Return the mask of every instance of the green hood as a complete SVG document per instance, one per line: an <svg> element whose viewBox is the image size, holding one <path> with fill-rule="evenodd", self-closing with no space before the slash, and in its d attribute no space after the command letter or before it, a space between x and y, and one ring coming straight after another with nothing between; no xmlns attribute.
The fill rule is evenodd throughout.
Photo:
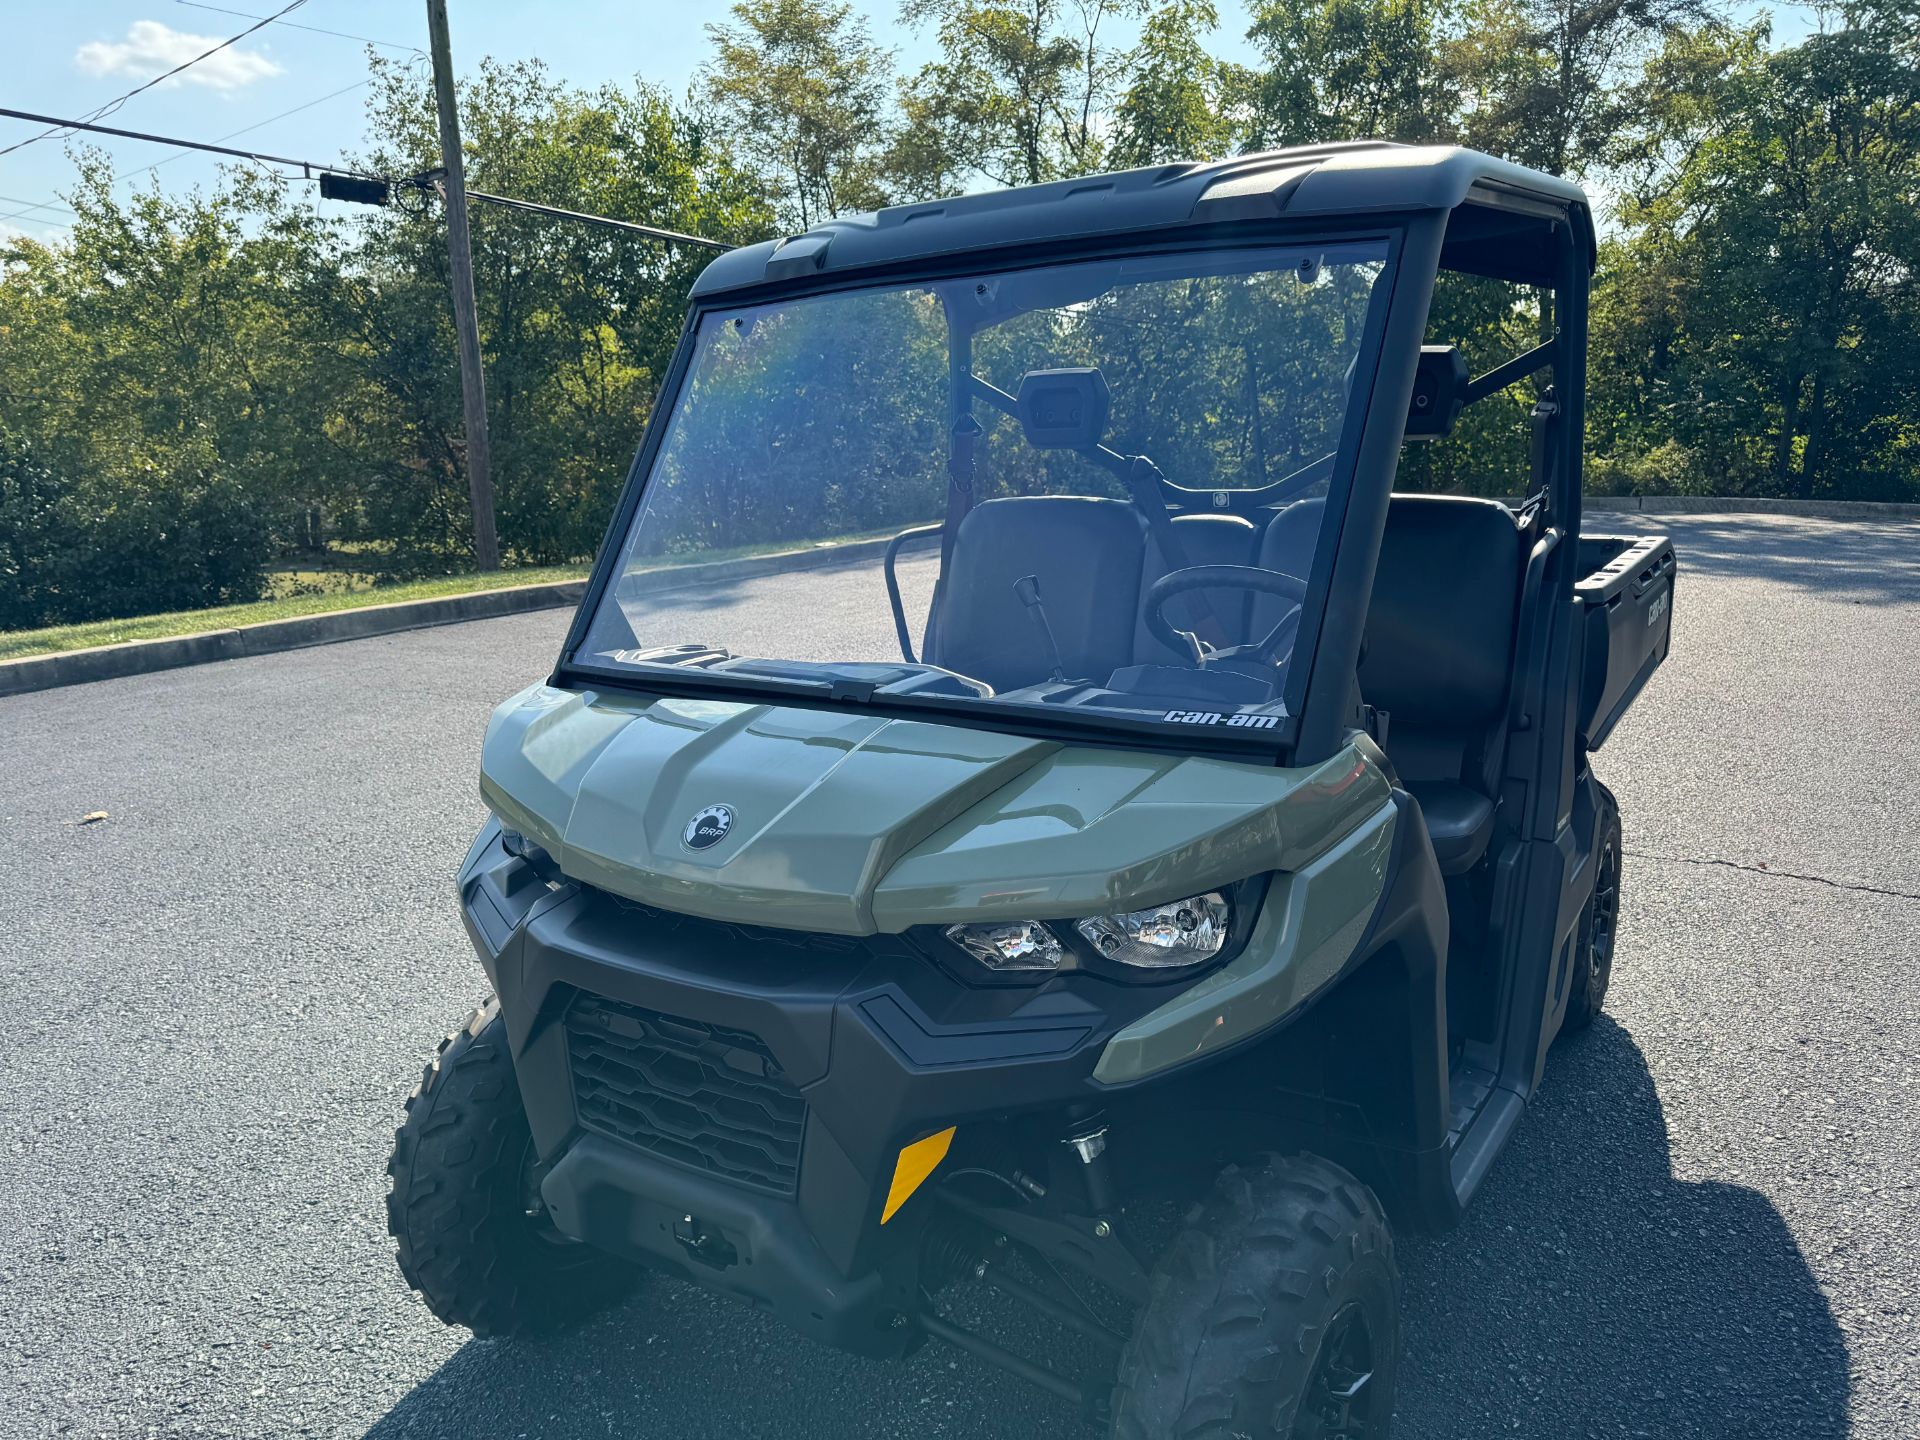
<svg viewBox="0 0 1920 1440"><path fill-rule="evenodd" d="M483 750L482 796L504 823L538 841L574 879L653 905L712 918L850 935L992 916L1049 919L1135 908L1237 881L1257 872L1295 869L1346 835L1388 801L1388 786L1374 755L1351 747L1315 769L1288 769L1158 753L1078 747L955 726L828 710L572 692L536 685L499 706ZM719 841L697 850L682 839L694 815L716 805L731 811L731 827Z"/></svg>

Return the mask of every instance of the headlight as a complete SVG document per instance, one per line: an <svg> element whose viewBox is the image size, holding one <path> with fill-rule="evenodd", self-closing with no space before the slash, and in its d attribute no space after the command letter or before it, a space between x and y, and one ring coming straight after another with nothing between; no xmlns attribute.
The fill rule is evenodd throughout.
<svg viewBox="0 0 1920 1440"><path fill-rule="evenodd" d="M1102 957L1113 962L1143 968L1176 968L1200 963L1217 955L1228 940L1230 909L1226 898L1217 891L1130 913L1089 918L1077 922L1075 929Z"/></svg>
<svg viewBox="0 0 1920 1440"><path fill-rule="evenodd" d="M945 940L991 971L1008 976L1037 978L1065 971L1099 969L1106 963L1130 970L1169 971L1200 965L1220 955L1228 944L1233 924L1233 902L1218 890L1138 911L1067 921L1008 921L953 924L942 930Z"/></svg>
<svg viewBox="0 0 1920 1440"><path fill-rule="evenodd" d="M1063 945L1046 927L1036 922L1015 922L959 924L948 927L945 933L947 939L990 968L997 971L1043 972L1057 970L1066 954Z"/></svg>

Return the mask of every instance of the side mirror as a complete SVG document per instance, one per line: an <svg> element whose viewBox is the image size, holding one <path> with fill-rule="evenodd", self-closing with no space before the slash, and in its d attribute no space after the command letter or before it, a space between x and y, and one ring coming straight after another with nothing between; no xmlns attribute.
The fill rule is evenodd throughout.
<svg viewBox="0 0 1920 1440"><path fill-rule="evenodd" d="M1422 346L1416 371L1404 432L1406 440L1443 438L1451 433L1459 415L1467 402L1469 376L1466 361L1456 346Z"/></svg>
<svg viewBox="0 0 1920 1440"><path fill-rule="evenodd" d="M1112 398L1101 371L1094 366L1028 371L1020 381L1016 398L1017 415L1028 443L1037 448L1088 450L1098 445L1105 435Z"/></svg>

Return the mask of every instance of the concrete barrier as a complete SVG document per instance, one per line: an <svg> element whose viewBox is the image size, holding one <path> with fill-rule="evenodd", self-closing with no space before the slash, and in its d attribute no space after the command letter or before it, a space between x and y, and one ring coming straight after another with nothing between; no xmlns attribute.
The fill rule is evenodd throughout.
<svg viewBox="0 0 1920 1440"><path fill-rule="evenodd" d="M1868 520L1873 519L1920 520L1920 504L1900 502L1800 500L1752 497L1646 496L1585 496L1582 505L1586 511L1618 511L1669 514L1775 514L1846 520Z"/></svg>

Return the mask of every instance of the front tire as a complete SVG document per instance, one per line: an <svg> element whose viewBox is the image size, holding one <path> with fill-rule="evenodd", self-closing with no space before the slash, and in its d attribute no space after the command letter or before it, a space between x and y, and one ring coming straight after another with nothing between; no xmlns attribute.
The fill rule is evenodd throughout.
<svg viewBox="0 0 1920 1440"><path fill-rule="evenodd" d="M584 1318L619 1298L631 1287L635 1267L559 1235L539 1200L534 1150L496 998L488 1000L463 1029L446 1038L409 1099L387 1171L393 1180L386 1208L401 1272L440 1320L468 1327L478 1337L552 1332Z"/></svg>
<svg viewBox="0 0 1920 1440"><path fill-rule="evenodd" d="M1121 1360L1113 1407L1115 1440L1386 1440L1394 1403L1399 1345L1399 1279L1389 1227L1372 1192L1344 1170L1315 1156L1301 1155L1227 1169L1155 1268L1150 1297Z"/></svg>

